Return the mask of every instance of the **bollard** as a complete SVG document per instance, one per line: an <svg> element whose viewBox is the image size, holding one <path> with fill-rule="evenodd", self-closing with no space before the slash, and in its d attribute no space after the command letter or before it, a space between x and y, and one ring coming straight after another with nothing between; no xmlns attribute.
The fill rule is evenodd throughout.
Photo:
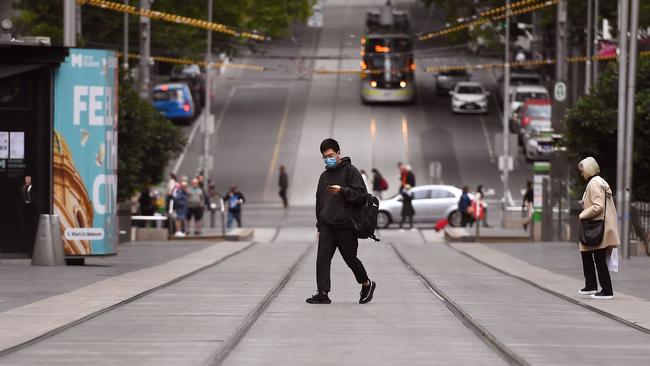
<svg viewBox="0 0 650 366"><path fill-rule="evenodd" d="M36 238L34 245L31 265L42 266L55 266L56 262L52 238L52 232L50 215L42 214L40 216Z"/></svg>
<svg viewBox="0 0 650 366"><path fill-rule="evenodd" d="M55 261L56 265L66 265L63 241L62 239L62 235L60 219L58 215L51 215L50 218L51 228L52 242Z"/></svg>

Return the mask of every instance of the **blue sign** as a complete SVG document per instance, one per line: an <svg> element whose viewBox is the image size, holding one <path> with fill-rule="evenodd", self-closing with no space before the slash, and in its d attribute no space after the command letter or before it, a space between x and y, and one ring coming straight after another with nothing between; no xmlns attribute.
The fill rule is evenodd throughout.
<svg viewBox="0 0 650 366"><path fill-rule="evenodd" d="M66 255L105 255L115 253L115 245L118 239L118 228L116 210L117 184L117 139L118 63L115 51L72 48L65 63L61 64L55 75L53 166L54 213L60 216L62 234Z"/></svg>

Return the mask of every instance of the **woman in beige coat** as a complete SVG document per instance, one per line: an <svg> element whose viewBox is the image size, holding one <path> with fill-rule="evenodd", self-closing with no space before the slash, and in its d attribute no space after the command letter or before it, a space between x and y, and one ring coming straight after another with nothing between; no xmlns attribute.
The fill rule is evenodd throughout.
<svg viewBox="0 0 650 366"><path fill-rule="evenodd" d="M613 299L613 292L610 275L607 265L607 258L611 253L613 248L617 247L620 243L617 226L617 214L613 199L612 190L606 181L598 175L601 171L594 157L588 157L579 163L578 168L583 178L588 182L582 200L583 211L579 215L579 219L604 220L604 236L600 245L588 247L581 243L580 248L585 279L585 287L578 292L583 295L589 295L595 299ZM599 293L596 275L596 269L601 288Z"/></svg>

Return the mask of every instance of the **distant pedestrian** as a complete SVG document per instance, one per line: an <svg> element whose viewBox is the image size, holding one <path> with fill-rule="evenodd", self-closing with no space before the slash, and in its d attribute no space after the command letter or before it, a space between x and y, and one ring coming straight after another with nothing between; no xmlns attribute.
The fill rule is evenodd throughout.
<svg viewBox="0 0 650 366"><path fill-rule="evenodd" d="M361 169L360 172L363 181L367 191L370 191L372 187L371 187L368 175L364 169Z"/></svg>
<svg viewBox="0 0 650 366"><path fill-rule="evenodd" d="M604 232L599 245L590 247L580 242L580 248L586 287L578 291L582 295L589 295L595 299L613 299L613 290L607 262L609 257L619 254L614 249L620 245L618 230L618 219L612 191L608 183L599 175L600 171L599 165L593 157L587 157L579 163L578 168L583 179L588 182L581 202L583 209L579 216L579 220L603 220ZM598 292L598 280L602 290ZM599 275L596 277L596 270Z"/></svg>
<svg viewBox="0 0 650 366"><path fill-rule="evenodd" d="M524 218L523 223L523 227L524 231L528 231L528 227L532 220L534 211L534 204L533 206L534 195L532 181L527 181L526 191L523 198L522 203L522 217Z"/></svg>
<svg viewBox="0 0 650 366"><path fill-rule="evenodd" d="M195 234L199 235L201 232L201 226L206 200L206 196L203 189L199 186L199 180L196 178L192 180L191 185L187 191L187 232L190 232L189 227L190 223L194 220L194 228Z"/></svg>
<svg viewBox="0 0 650 366"><path fill-rule="evenodd" d="M401 221L399 226L401 230L406 220L408 219L409 223L409 229L413 229L413 217L415 213L412 203L413 195L410 191L411 186L407 184L400 189L400 193L402 200Z"/></svg>
<svg viewBox="0 0 650 366"><path fill-rule="evenodd" d="M375 168L372 169L373 176L372 185L373 195L379 198L379 199L383 199L383 194L382 192L388 189L388 183L378 170Z"/></svg>
<svg viewBox="0 0 650 366"><path fill-rule="evenodd" d="M175 214L175 223L176 229L175 236L186 236L184 231L187 227L187 194L188 184L186 180L184 180L174 189L173 198L173 210Z"/></svg>
<svg viewBox="0 0 650 366"><path fill-rule="evenodd" d="M176 188L177 184L179 183L177 177L174 173L170 173L170 177L167 183L166 197L165 202L165 207L166 211L169 211L170 207L169 205L171 200L173 199L173 193Z"/></svg>
<svg viewBox="0 0 650 366"><path fill-rule="evenodd" d="M478 185L475 195L475 200L480 203L480 207L482 212L481 219L483 223L483 227L489 228L490 226L487 221L487 214L488 204L485 200L485 195L484 190L482 185Z"/></svg>
<svg viewBox="0 0 650 366"><path fill-rule="evenodd" d="M400 187L402 187L407 184L411 186L411 187L415 187L415 176L411 169L410 165L404 164L400 162L398 165L400 172Z"/></svg>
<svg viewBox="0 0 650 366"><path fill-rule="evenodd" d="M287 192L289 185L289 180L287 172L286 174L286 169L284 165L281 165L279 169L279 179L278 183L279 187L279 196L281 197L283 204L284 209L288 208L288 203Z"/></svg>
<svg viewBox="0 0 650 366"><path fill-rule="evenodd" d="M152 198L150 189L145 187L140 194L139 201L138 199L139 205L139 211L140 215L145 216L153 216L155 209L155 205ZM140 221L139 224L140 227L147 227L148 221Z"/></svg>
<svg viewBox="0 0 650 366"><path fill-rule="evenodd" d="M471 199L469 196L469 189L466 185L462 190L462 194L459 201L458 206L458 210L461 215L461 227L466 227L473 223L473 219L472 215L470 211L471 203L472 205Z"/></svg>
<svg viewBox="0 0 650 366"><path fill-rule="evenodd" d="M236 185L232 185L229 192L224 196L224 202L228 210L227 224L227 228L232 228L233 220L237 222L238 227L242 228L242 221L241 217L242 211L242 206L245 201L243 194L239 192Z"/></svg>
<svg viewBox="0 0 650 366"><path fill-rule="evenodd" d="M359 171L352 165L349 157L341 157L341 151L338 143L335 139L328 138L321 143L320 150L325 166L325 170L321 175L318 183L316 197L316 224L318 231L318 250L316 266L317 283L318 293L307 299L306 302L312 304L327 304L332 303L328 295L331 288L330 271L332 259L337 247L345 262L354 274L356 280L361 286L359 303L364 304L371 301L377 284L370 280L362 263L357 256L358 242L357 236L351 229L350 224L351 210L354 205L362 204L367 196L367 191Z"/></svg>

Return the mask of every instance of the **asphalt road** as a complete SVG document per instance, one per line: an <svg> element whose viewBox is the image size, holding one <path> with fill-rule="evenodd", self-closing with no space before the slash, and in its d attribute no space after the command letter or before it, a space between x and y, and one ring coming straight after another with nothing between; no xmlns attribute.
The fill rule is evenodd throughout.
<svg viewBox="0 0 650 366"><path fill-rule="evenodd" d="M421 70L431 65L480 63L485 61L459 48L438 47L440 42L420 45L422 58L416 58L418 69L416 76L418 91L417 102L411 105L383 105L365 106L361 104L359 78L354 75L318 75L307 71L304 79L299 78L298 62L287 59L253 57L234 61L261 64L272 69L263 73L232 69L217 77L213 112L216 117L216 133L211 140L211 152L214 162L211 178L215 179L219 191L225 192L231 184L237 184L250 202L280 204L277 194L277 168L285 164L290 174L290 200L293 205L313 205L315 184L323 167L318 148L321 139L332 136L339 141L344 155L350 156L357 167L369 171L376 166L390 182L389 194L396 193L398 182L397 161L408 163L413 167L419 185L435 182L429 174L430 162L442 163L441 182L458 186L469 185L473 190L479 183L494 191L494 200L502 196L502 179L498 168L494 135L502 130L499 104L492 98L489 113L484 116L451 114L449 97L434 95L435 81L434 76ZM363 33L365 13L370 7L382 4L384 0L361 0L355 1L331 0L326 3L323 29L301 28L294 32L295 40L274 41L265 47L267 54L318 56L305 62L305 69L354 70L359 69L359 40ZM192 175L198 171L198 158L203 148L203 135L193 125L184 130L193 139L178 169L178 173ZM415 29L429 29L441 20L439 14L420 8L419 1L396 1L398 8L411 11ZM510 190L516 204L520 200L525 181L532 178L532 167L520 154L510 180ZM489 72L476 72L473 78L484 83L493 95L497 95L496 75Z"/></svg>

